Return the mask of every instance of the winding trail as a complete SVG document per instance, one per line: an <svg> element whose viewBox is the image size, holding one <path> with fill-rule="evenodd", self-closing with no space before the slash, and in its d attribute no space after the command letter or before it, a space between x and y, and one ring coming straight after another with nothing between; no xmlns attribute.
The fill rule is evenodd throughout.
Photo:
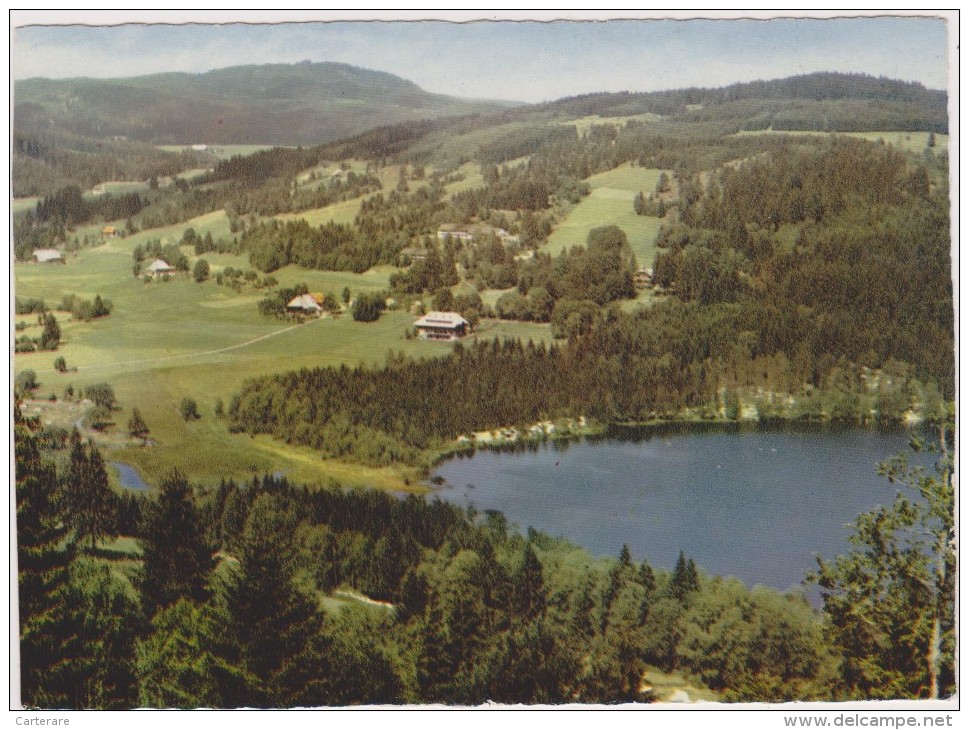
<svg viewBox="0 0 969 730"><path fill-rule="evenodd" d="M332 595L342 597L357 601L364 604L386 608L393 609L395 608L394 604L388 602L376 600L364 595L352 591L342 590L335 590Z"/></svg>
<svg viewBox="0 0 969 730"><path fill-rule="evenodd" d="M314 321L322 321L323 317L318 319L295 325L263 335L241 343L211 350L173 355L96 364L76 367L77 372L87 371L121 366L138 365L170 361L189 358L216 355L250 346L259 342L285 333L307 325ZM53 369L35 371L39 374L48 374L56 371Z"/></svg>

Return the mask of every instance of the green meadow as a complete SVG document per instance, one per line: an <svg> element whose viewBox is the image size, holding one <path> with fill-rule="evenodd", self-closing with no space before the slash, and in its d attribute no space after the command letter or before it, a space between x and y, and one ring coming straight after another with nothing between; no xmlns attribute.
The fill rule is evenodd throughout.
<svg viewBox="0 0 969 730"><path fill-rule="evenodd" d="M592 188L591 194L582 200L554 230L548 241L548 252L555 255L575 245L585 245L589 231L599 226L616 225L625 231L640 266L647 268L651 267L656 253L655 241L662 223L660 218L636 215L633 206L633 199L640 190L645 194L654 191L662 170L641 168L627 165L590 177L586 181Z"/></svg>
<svg viewBox="0 0 969 730"><path fill-rule="evenodd" d="M208 146L205 152L220 159L228 159L234 156L247 156L259 151L285 145L257 144L220 144ZM191 145L157 145L158 149L171 152L181 152L187 150L191 150Z"/></svg>
<svg viewBox="0 0 969 730"><path fill-rule="evenodd" d="M175 465L202 483L213 483L224 477L247 478L255 474L280 473L309 484L334 479L348 485L396 489L421 489L421 477L415 470L376 468L325 460L313 451L266 438L231 433L214 413L218 399L226 405L246 379L295 369L325 366L381 365L391 349L415 356L439 356L448 352L451 345L405 338L415 318L404 311L386 311L375 324L357 323L348 315L296 324L259 315L256 304L266 293L245 286L238 292L211 279L199 285L186 273L165 281L146 283L132 275L132 249L147 238L178 239L186 226L217 232L228 223L220 212L168 229L157 229L83 249L63 265L16 264L13 272L16 296L42 298L53 307L69 292L91 299L97 293L115 305L110 317L86 323L72 321L67 313L55 313L63 331L58 351L17 355L14 370L34 369L40 382L37 399L56 394L60 402L31 404L45 420L67 426L77 422L84 409L63 399L68 384L76 390L105 381L113 386L120 405L114 416L115 426L98 439L106 450L106 460L131 464L148 484L157 484ZM311 290L340 294L345 286L355 293L385 289L393 267L379 267L362 274L304 270L290 265L273 273L283 287L305 282ZM551 339L548 326L524 323L484 321L476 337ZM127 438L125 425L136 406L150 428L151 447ZM214 273L228 265L248 268L247 257L206 254ZM201 419L185 422L178 407L185 397L196 400ZM39 335L35 317L28 315L15 318L29 324L26 334ZM52 361L64 356L70 371L56 374Z"/></svg>
<svg viewBox="0 0 969 730"><path fill-rule="evenodd" d="M921 154L928 149L934 149L935 153L947 154L949 145L949 136L944 134L935 134L935 148L928 147L930 133L926 132L904 131L900 132L892 131L875 131L873 132L837 132L838 135L854 137L874 142L883 142L909 153ZM766 129L765 130L745 131L741 132L736 136L760 135L827 136L832 133L809 131L789 131Z"/></svg>
<svg viewBox="0 0 969 730"><path fill-rule="evenodd" d="M96 194L111 194L115 195L122 194L147 191L149 186L147 181L109 181L99 184L91 191Z"/></svg>
<svg viewBox="0 0 969 730"><path fill-rule="evenodd" d="M638 114L638 115L607 117L602 117L598 115L591 115L559 123L563 125L575 126L579 134L581 135L587 132L594 126L608 125L618 127L623 126L630 122L653 122L663 119L660 115L649 113Z"/></svg>
<svg viewBox="0 0 969 730"><path fill-rule="evenodd" d="M294 213L285 213L274 217L278 220L287 221L304 220L310 225L316 227L332 222L339 224L352 224L360 209L361 202L371 195L366 195L322 207ZM467 190L485 186L478 163L465 163L456 171L464 176L462 180L447 184L445 189L448 196ZM395 189L399 179L400 165L387 165L376 171L376 175L380 180L385 194ZM335 165L322 165L312 169L301 171L297 177L297 183L302 187L310 187L321 184L321 181L310 181L309 176L315 171L326 175L338 169ZM365 163L351 160L351 170L362 174L366 169ZM409 189L414 190L428 183L419 181L408 181Z"/></svg>
<svg viewBox="0 0 969 730"><path fill-rule="evenodd" d="M467 190L486 186L481 172L481 166L473 162L462 164L455 172L463 175L464 179L448 184L445 188L448 196Z"/></svg>
<svg viewBox="0 0 969 730"><path fill-rule="evenodd" d="M365 173L367 168L367 161L355 159L348 159L339 164L335 162L323 161L318 165L300 171L296 176L296 182L300 187L317 185L325 181L326 178L341 169L341 164L349 170L359 174ZM312 177L315 172L317 179L313 181Z"/></svg>
<svg viewBox="0 0 969 730"><path fill-rule="evenodd" d="M287 213L276 216L276 220L287 221L305 220L310 226L317 227L332 222L339 224L352 224L358 213L363 197L359 197L320 208L311 209L295 213Z"/></svg>
<svg viewBox="0 0 969 730"><path fill-rule="evenodd" d="M352 224L360 209L361 202L374 194L369 194L326 206L293 213L286 213L275 216L277 220L286 221L305 220L310 226L317 227L331 222L339 224ZM400 165L383 166L375 173L381 183L383 191L393 190L398 184ZM309 176L315 171L326 175L338 169L335 165L324 165L301 171L295 180L302 187L311 187L322 184L322 181L310 181ZM366 162L351 160L349 164L352 171L362 174L366 172Z"/></svg>
<svg viewBox="0 0 969 730"><path fill-rule="evenodd" d="M11 212L15 214L29 210L35 209L37 204L41 198L37 196L18 198L11 200Z"/></svg>

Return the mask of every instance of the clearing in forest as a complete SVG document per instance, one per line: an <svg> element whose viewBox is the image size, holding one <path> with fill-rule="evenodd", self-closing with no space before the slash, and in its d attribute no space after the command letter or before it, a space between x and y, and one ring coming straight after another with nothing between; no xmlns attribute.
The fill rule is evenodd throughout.
<svg viewBox="0 0 969 730"><path fill-rule="evenodd" d="M654 191L662 169L648 169L625 165L616 169L589 177L586 181L592 188L591 194L583 199L555 229L549 239L547 251L554 256L575 245L585 246L589 231L600 226L616 225L625 231L639 266L646 268L652 267L656 252L655 241L662 223L660 218L637 215L632 204L636 193L643 192L645 196Z"/></svg>

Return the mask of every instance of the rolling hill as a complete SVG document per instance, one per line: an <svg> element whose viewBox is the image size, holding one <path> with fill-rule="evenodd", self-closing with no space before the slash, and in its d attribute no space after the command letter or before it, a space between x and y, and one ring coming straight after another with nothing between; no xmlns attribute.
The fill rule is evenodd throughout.
<svg viewBox="0 0 969 730"><path fill-rule="evenodd" d="M185 150L178 154L163 151L155 145L237 144L318 146L319 158L407 159L411 163L458 167L467 157L498 164L527 155L569 127L598 134L632 123L640 126L647 136L672 140L718 139L732 134L771 131L948 133L947 94L915 84L857 74L821 73L707 89L686 89L644 93L599 93L534 105L462 99L430 94L400 77L341 64L304 62L227 68L200 74L170 73L122 79L31 79L15 82L14 94L13 190L16 197L44 195L71 183L87 189L107 180L144 180L213 164L212 158Z"/></svg>
<svg viewBox="0 0 969 730"><path fill-rule="evenodd" d="M15 82L15 129L24 134L58 131L94 138L117 137L154 144L266 144L289 145L318 143L350 136L373 127L420 119L494 111L512 106L508 103L467 100L427 93L413 83L390 74L363 69L343 64L305 62L293 65L279 64L232 67L199 74L171 73L116 79L79 78L58 80L36 78Z"/></svg>

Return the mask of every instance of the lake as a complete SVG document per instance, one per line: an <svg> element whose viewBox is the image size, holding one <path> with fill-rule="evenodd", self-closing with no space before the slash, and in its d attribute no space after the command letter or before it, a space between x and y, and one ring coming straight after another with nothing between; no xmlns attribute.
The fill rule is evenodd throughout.
<svg viewBox="0 0 969 730"><path fill-rule="evenodd" d="M891 503L899 488L876 474L877 464L895 454L906 450L915 464L908 432L817 427L665 427L610 430L609 436L510 452L482 450L470 457L455 458L440 465L433 476L446 480L438 493L444 500L481 510L498 509L523 530L530 526L552 535L564 537L598 555L618 555L623 543L629 544L634 560L646 559L654 566L672 569L681 549L709 574L738 577L750 586L759 583L783 590L800 584L806 572L815 567L814 553L829 558L845 552L855 516L877 505ZM931 455L921 455L921 463L932 465Z"/></svg>

